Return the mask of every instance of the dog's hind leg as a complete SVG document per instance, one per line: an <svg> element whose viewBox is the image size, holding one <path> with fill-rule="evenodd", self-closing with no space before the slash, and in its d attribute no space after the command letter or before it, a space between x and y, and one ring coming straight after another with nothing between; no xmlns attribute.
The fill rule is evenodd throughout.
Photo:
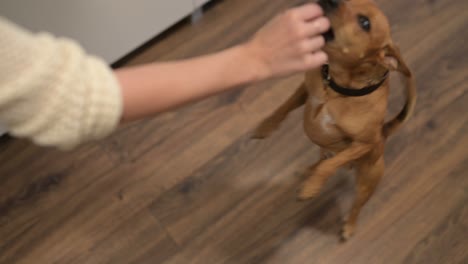
<svg viewBox="0 0 468 264"><path fill-rule="evenodd" d="M353 234L355 230L358 217L362 208L367 202L370 198L374 192L384 173L384 159L382 155L376 159L367 159L369 158L362 159L356 162L356 167L357 171L356 178L356 195L354 203L349 215L343 227L341 236L344 241L349 239Z"/></svg>
<svg viewBox="0 0 468 264"><path fill-rule="evenodd" d="M306 88L304 82L288 100L284 103L271 115L262 122L258 127L253 134L253 138L262 139L268 137L272 132L278 128L280 124L287 116L290 112L298 108L304 104L307 100L307 96L308 96Z"/></svg>
<svg viewBox="0 0 468 264"><path fill-rule="evenodd" d="M328 159L322 160L315 166L313 174L310 178L306 180L299 194L299 199L308 199L313 198L318 195L330 176L340 167L360 158L370 151L372 147L372 145L357 142L353 142L351 146L344 150L338 153L333 157Z"/></svg>

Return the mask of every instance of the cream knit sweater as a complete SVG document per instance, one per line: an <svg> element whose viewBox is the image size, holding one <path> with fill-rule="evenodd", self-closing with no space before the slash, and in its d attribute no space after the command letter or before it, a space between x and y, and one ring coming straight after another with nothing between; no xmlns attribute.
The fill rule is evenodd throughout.
<svg viewBox="0 0 468 264"><path fill-rule="evenodd" d="M122 100L119 86L110 68L100 59L87 55L76 42L66 39L58 39L44 33L35 35L11 23L0 17L0 122L7 126L13 136L30 138L39 145L54 146L63 149L70 149L83 142L99 139L109 134L118 124L121 116L122 106Z"/></svg>

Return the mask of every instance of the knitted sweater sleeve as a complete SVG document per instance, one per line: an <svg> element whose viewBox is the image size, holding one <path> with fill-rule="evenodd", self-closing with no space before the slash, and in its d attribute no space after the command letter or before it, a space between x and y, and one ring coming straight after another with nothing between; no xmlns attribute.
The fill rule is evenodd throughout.
<svg viewBox="0 0 468 264"><path fill-rule="evenodd" d="M67 39L59 39L44 33L35 35L5 20L0 17L0 122L7 126L11 134L15 136L28 138L40 145L57 147L63 149L70 149L84 142L100 139L113 131L118 124L122 113L122 101L119 84L110 68L101 60L95 57L87 55L77 43Z"/></svg>

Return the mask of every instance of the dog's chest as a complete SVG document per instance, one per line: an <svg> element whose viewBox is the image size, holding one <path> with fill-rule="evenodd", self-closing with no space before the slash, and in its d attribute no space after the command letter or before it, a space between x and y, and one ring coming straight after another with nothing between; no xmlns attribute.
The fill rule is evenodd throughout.
<svg viewBox="0 0 468 264"><path fill-rule="evenodd" d="M338 129L336 121L330 110L328 105L322 99L313 96L309 96L305 109L304 124L305 131L308 137L315 143L321 146L326 146L338 142L343 139L343 133Z"/></svg>
<svg viewBox="0 0 468 264"><path fill-rule="evenodd" d="M311 113L310 117L312 117L312 121L318 125L322 131L329 132L333 127L336 124L334 119L330 113L327 107L322 100L316 97L311 97L309 101L310 109Z"/></svg>

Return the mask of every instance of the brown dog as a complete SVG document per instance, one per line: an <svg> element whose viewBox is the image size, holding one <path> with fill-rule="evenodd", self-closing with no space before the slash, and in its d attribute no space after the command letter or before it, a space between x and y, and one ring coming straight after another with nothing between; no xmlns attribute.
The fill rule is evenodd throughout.
<svg viewBox="0 0 468 264"><path fill-rule="evenodd" d="M408 119L414 108L416 100L416 91L411 72L401 57L398 49L392 41L389 24L385 16L372 0L350 0L346 1L327 0L319 2L330 19L332 30L326 34L327 42L324 51L329 55L329 64L321 69L306 72L305 81L292 96L258 127L253 137L264 138L271 134L286 117L289 112L305 104L304 128L307 135L314 143L321 147L322 159L314 165L312 175L307 179L299 193L301 200L317 196L329 177L341 166L352 165L356 171L356 197L349 216L343 227L342 238L346 240L352 236L360 210L374 192L384 172L384 146L386 139ZM398 71L406 77L406 94L407 100L405 106L398 116L385 124L385 120L389 90L388 71ZM333 157L327 158L327 153L333 153Z"/></svg>

